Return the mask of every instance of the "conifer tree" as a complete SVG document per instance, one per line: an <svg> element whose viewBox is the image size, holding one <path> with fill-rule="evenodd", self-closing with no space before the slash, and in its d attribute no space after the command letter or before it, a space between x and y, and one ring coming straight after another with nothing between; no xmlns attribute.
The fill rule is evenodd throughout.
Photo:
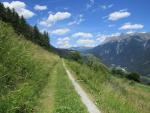
<svg viewBox="0 0 150 113"><path fill-rule="evenodd" d="M14 10L16 9L5 8L3 4L1 2L0 5L0 20L5 22L11 24L17 34L21 34L22 35L27 39L45 48L49 48L50 47L49 42L49 37L47 32L41 33L40 32L37 26L36 25L33 27L29 25L26 21L23 16L19 16L18 13Z"/></svg>

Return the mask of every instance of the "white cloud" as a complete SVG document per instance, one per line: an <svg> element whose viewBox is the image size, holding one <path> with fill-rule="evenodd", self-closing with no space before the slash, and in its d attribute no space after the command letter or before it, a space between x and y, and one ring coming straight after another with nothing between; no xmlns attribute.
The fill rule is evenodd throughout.
<svg viewBox="0 0 150 113"><path fill-rule="evenodd" d="M26 8L26 4L24 2L18 1L11 1L13 2L8 3L10 2L3 2L5 8L6 7L10 7L8 8L13 9L14 7L15 11L20 15L18 16L25 16L23 17L27 19L33 17L35 14L31 11Z"/></svg>
<svg viewBox="0 0 150 113"><path fill-rule="evenodd" d="M94 4L95 0L89 0L89 1L86 5L86 9L87 9L91 8Z"/></svg>
<svg viewBox="0 0 150 113"><path fill-rule="evenodd" d="M47 8L47 6L45 5L35 5L34 8L36 10L40 10L40 11L48 9Z"/></svg>
<svg viewBox="0 0 150 113"><path fill-rule="evenodd" d="M77 16L74 21L68 23L68 25L72 25L77 24L78 25L85 20L86 19L84 19L82 14L81 14Z"/></svg>
<svg viewBox="0 0 150 113"><path fill-rule="evenodd" d="M119 30L130 30L141 29L145 26L141 24L137 24L125 23L124 25L119 28Z"/></svg>
<svg viewBox="0 0 150 113"><path fill-rule="evenodd" d="M114 33L110 35L112 37L121 35L121 33L117 32L118 33Z"/></svg>
<svg viewBox="0 0 150 113"><path fill-rule="evenodd" d="M86 4L86 8L88 9L92 7L92 5L90 4Z"/></svg>
<svg viewBox="0 0 150 113"><path fill-rule="evenodd" d="M84 46L91 47L95 46L95 42L96 44L95 40L89 39L79 39L78 41L77 39L77 44Z"/></svg>
<svg viewBox="0 0 150 113"><path fill-rule="evenodd" d="M67 33L71 30L67 28L63 28L61 29L57 29L51 32L53 34L58 35L62 35Z"/></svg>
<svg viewBox="0 0 150 113"><path fill-rule="evenodd" d="M115 21L120 19L125 18L131 15L131 13L125 10L122 10L114 12L110 14L109 13L108 20Z"/></svg>
<svg viewBox="0 0 150 113"><path fill-rule="evenodd" d="M54 24L58 21L60 21L71 17L71 13L67 12L58 12L54 14L49 14L48 18L41 21L39 24L47 27L53 26L51 25Z"/></svg>
<svg viewBox="0 0 150 113"><path fill-rule="evenodd" d="M108 9L114 6L115 5L111 4L109 5L101 5L100 8L104 10Z"/></svg>
<svg viewBox="0 0 150 113"><path fill-rule="evenodd" d="M78 32L74 34L73 33L72 37L77 38L92 38L94 36L90 33Z"/></svg>
<svg viewBox="0 0 150 113"><path fill-rule="evenodd" d="M57 44L59 48L67 48L71 47L70 43L68 42L70 41L69 37L64 37L66 38L60 38L57 40Z"/></svg>

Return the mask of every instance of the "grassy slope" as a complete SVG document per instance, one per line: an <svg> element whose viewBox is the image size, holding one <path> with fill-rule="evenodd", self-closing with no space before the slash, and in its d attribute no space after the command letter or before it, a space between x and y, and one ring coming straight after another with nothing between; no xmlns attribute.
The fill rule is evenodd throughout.
<svg viewBox="0 0 150 113"><path fill-rule="evenodd" d="M79 64L75 62L66 61L66 62L71 71L72 70L76 78L80 80L82 82L80 82L88 92L93 98L101 110L105 113L149 113L150 109L150 88L147 86L136 83L134 83L125 79L120 79L112 76L105 72L103 66L102 66L100 70L95 72L91 70L87 66Z"/></svg>
<svg viewBox="0 0 150 113"><path fill-rule="evenodd" d="M11 27L4 23L0 22L0 113L28 113L32 112L41 113L77 113L87 113L84 106L79 99L66 75L65 71L62 67L62 65L58 56L44 50L38 46L26 40L21 36L16 35ZM100 108L104 113L149 113L150 109L150 88L144 85L139 84L130 82L124 79L121 79L110 76L109 77L107 71L102 67L99 71L95 72L91 70L87 66L79 64L75 62L67 62L68 65L76 74L77 79L82 79L81 83L92 97Z"/></svg>
<svg viewBox="0 0 150 113"><path fill-rule="evenodd" d="M82 113L87 113L79 98L73 89L71 84L68 79L60 61L60 58L56 55L47 51L36 45L26 40L22 36L18 36L10 26L0 21L0 113L29 113L33 112L46 113L54 112L65 113L76 113L76 110Z"/></svg>
<svg viewBox="0 0 150 113"><path fill-rule="evenodd" d="M36 102L36 101L41 90L45 86L47 82L47 78L51 75L51 71L53 67L57 62L58 60L58 56L48 52L26 40L21 36L16 35L11 27L6 24L2 22L0 22L0 113L6 113L27 112L29 113L33 111L33 107Z"/></svg>

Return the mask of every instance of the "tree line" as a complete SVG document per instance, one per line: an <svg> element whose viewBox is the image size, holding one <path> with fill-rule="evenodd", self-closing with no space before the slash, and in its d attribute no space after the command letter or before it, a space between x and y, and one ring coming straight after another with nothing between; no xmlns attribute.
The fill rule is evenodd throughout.
<svg viewBox="0 0 150 113"><path fill-rule="evenodd" d="M14 29L17 34L21 34L22 35L28 40L32 41L32 42L41 46L45 48L49 48L50 47L49 40L48 32L44 31L45 32L41 33L36 25L32 27L32 26L28 24L23 16L19 16L17 12L16 13L15 9L5 8L3 4L1 2L0 4L0 20L6 22L6 23L11 24L11 25Z"/></svg>

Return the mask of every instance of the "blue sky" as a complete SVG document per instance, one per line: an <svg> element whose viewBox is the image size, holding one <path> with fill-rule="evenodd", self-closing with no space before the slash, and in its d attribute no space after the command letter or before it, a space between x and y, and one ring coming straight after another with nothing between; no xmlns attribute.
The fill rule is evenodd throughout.
<svg viewBox="0 0 150 113"><path fill-rule="evenodd" d="M37 25L41 31L45 30L49 32L51 43L53 46L61 48L68 48L72 46L95 46L102 43L108 37L120 35L120 33L144 32L150 32L150 15L149 17L150 10L149 6L150 0L22 0L18 1L10 0L0 0L0 2L4 3L5 7L15 8L19 15L23 15L31 25Z"/></svg>

